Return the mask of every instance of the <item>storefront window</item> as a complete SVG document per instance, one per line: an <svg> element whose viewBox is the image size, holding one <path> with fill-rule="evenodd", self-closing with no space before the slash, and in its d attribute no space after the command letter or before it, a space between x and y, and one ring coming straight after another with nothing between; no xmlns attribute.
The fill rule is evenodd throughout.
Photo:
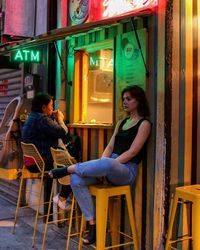
<svg viewBox="0 0 200 250"><path fill-rule="evenodd" d="M108 47L110 48L106 48L94 51L88 51L86 50L81 52L79 51L75 57L75 96L74 100L75 112L79 114L74 115L74 123L93 124L113 124L113 51L112 47Z"/></svg>

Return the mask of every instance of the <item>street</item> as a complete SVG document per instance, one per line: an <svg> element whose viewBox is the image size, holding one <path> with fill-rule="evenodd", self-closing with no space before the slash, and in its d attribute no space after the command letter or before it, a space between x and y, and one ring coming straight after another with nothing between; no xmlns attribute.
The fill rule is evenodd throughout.
<svg viewBox="0 0 200 250"><path fill-rule="evenodd" d="M17 233L13 234L13 223L15 211L15 205L8 201L2 197L2 193L0 193L0 250L9 250L7 249L16 250L26 250L33 249L31 245L31 240L33 231L34 219L34 211L30 209L21 209L20 213L20 217L18 219L16 228L16 232ZM60 249L58 250L66 249L66 228L59 228L55 225L49 225L47 235L45 247L46 250L51 250ZM34 250L38 250L41 249L43 236L44 226L42 219L39 219L36 236ZM74 250L78 249L78 238L70 240L70 250Z"/></svg>

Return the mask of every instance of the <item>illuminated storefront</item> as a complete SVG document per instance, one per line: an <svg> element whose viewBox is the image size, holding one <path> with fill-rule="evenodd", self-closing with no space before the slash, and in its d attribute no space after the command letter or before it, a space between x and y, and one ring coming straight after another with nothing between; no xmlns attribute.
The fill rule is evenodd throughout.
<svg viewBox="0 0 200 250"><path fill-rule="evenodd" d="M139 85L146 90L149 99L152 100L155 93L155 77L157 73L154 51L156 51L156 35L153 30L153 23L157 14L157 7L158 1L89 1L70 1L69 8L68 23L69 27L75 28L79 26L81 30L74 35L66 37L67 49L67 80L71 85L68 84L67 89L69 103L67 113L70 122L69 123L70 132L78 134L82 138L83 144L82 161L93 159L101 155L112 134L115 125L118 120L123 118L124 112L121 103L121 91L125 86L135 84ZM145 249L145 237L147 228L143 222L147 219L149 225L153 223L152 218L138 207L142 206L144 207L151 202L151 198L146 196L150 190L147 191L147 182L145 178L152 169L153 163L151 158L153 147L148 151L148 168L146 163L141 167L136 188L136 217L141 245L142 249ZM98 22L100 24L86 32L82 32L81 28L85 25L94 25ZM150 177L148 181L152 188L154 180ZM154 119L153 103L151 101L152 119ZM109 23L112 19L114 23Z"/></svg>
<svg viewBox="0 0 200 250"><path fill-rule="evenodd" d="M163 249L168 222L170 196L176 185L199 183L200 177L199 165L200 161L199 147L200 143L200 103L199 85L200 59L200 17L200 5L198 0L185 1L169 0L82 0L61 0L62 5L67 7L63 11L62 28L39 37L8 47L15 52L15 58L22 61L38 59L40 54L36 54L39 44L46 44L57 45L61 57L57 54L55 93L57 106L66 112L66 119L71 133L75 133L81 137L83 161L101 156L103 149L111 137L115 123L123 117L123 110L121 106L121 90L128 84L138 84L145 89L150 103L152 127L152 133L149 143L147 157L140 168L136 185L135 198L135 208L136 220L141 249ZM1 81L1 96L5 95L10 87L3 77ZM42 60L47 61L42 54ZM50 78L49 85L53 85ZM123 215L127 214L122 210Z"/></svg>
<svg viewBox="0 0 200 250"><path fill-rule="evenodd" d="M73 97L73 102L71 106L73 107L70 123L75 124L109 125L112 126L118 118L122 118L123 109L114 103L119 98L121 89L128 84L137 84L146 89L147 80L146 76L147 30L143 24L136 30L133 29L133 25L137 25L137 21L127 19L124 24L114 26L110 26L106 28L100 27L98 31L92 30L86 35L81 34L76 36L76 38L67 38L67 41L69 50L68 61L75 61L74 65L69 63L70 71L75 73L71 77L70 81L74 83ZM138 14L145 15L146 18L156 10L157 1L127 1L123 0L117 1L97 1L70 1L69 6L69 25L76 25L82 23L90 23L111 18L122 18L128 14L133 16ZM139 22L143 22L142 16ZM127 30L122 31L126 27Z"/></svg>

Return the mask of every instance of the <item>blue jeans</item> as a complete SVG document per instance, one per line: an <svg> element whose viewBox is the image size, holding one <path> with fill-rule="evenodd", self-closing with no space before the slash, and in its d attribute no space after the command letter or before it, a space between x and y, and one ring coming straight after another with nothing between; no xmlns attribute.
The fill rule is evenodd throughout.
<svg viewBox="0 0 200 250"><path fill-rule="evenodd" d="M77 163L75 166L75 174L72 174L70 178L71 187L73 191L75 197L85 217L86 221L95 219L95 205L92 198L91 194L89 193L88 186L90 185L99 183L99 177L106 177L108 181L115 185L125 185L129 184L132 185L136 178L137 174L138 165L131 162L127 162L126 164L122 164L114 159L119 155L112 154L111 158L105 157L95 160L88 161L83 163Z"/></svg>

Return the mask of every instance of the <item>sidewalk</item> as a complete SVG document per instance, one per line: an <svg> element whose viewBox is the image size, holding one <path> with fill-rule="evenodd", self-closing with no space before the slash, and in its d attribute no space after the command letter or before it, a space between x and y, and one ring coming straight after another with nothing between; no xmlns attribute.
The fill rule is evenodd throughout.
<svg viewBox="0 0 200 250"><path fill-rule="evenodd" d="M43 222L41 218L38 224L35 243L35 247L33 249L31 245L31 240L33 231L34 219L34 214L33 210L29 209L21 209L20 216L17 222L16 231L13 235L13 223L15 211L15 205L6 200L2 198L1 193L0 194L0 250L40 250L42 245L43 233L45 224ZM46 239L45 250L66 250L66 228L59 228L55 225L49 225ZM70 244L70 250L78 250L78 238L75 239L71 239ZM90 249L85 247L82 249Z"/></svg>

